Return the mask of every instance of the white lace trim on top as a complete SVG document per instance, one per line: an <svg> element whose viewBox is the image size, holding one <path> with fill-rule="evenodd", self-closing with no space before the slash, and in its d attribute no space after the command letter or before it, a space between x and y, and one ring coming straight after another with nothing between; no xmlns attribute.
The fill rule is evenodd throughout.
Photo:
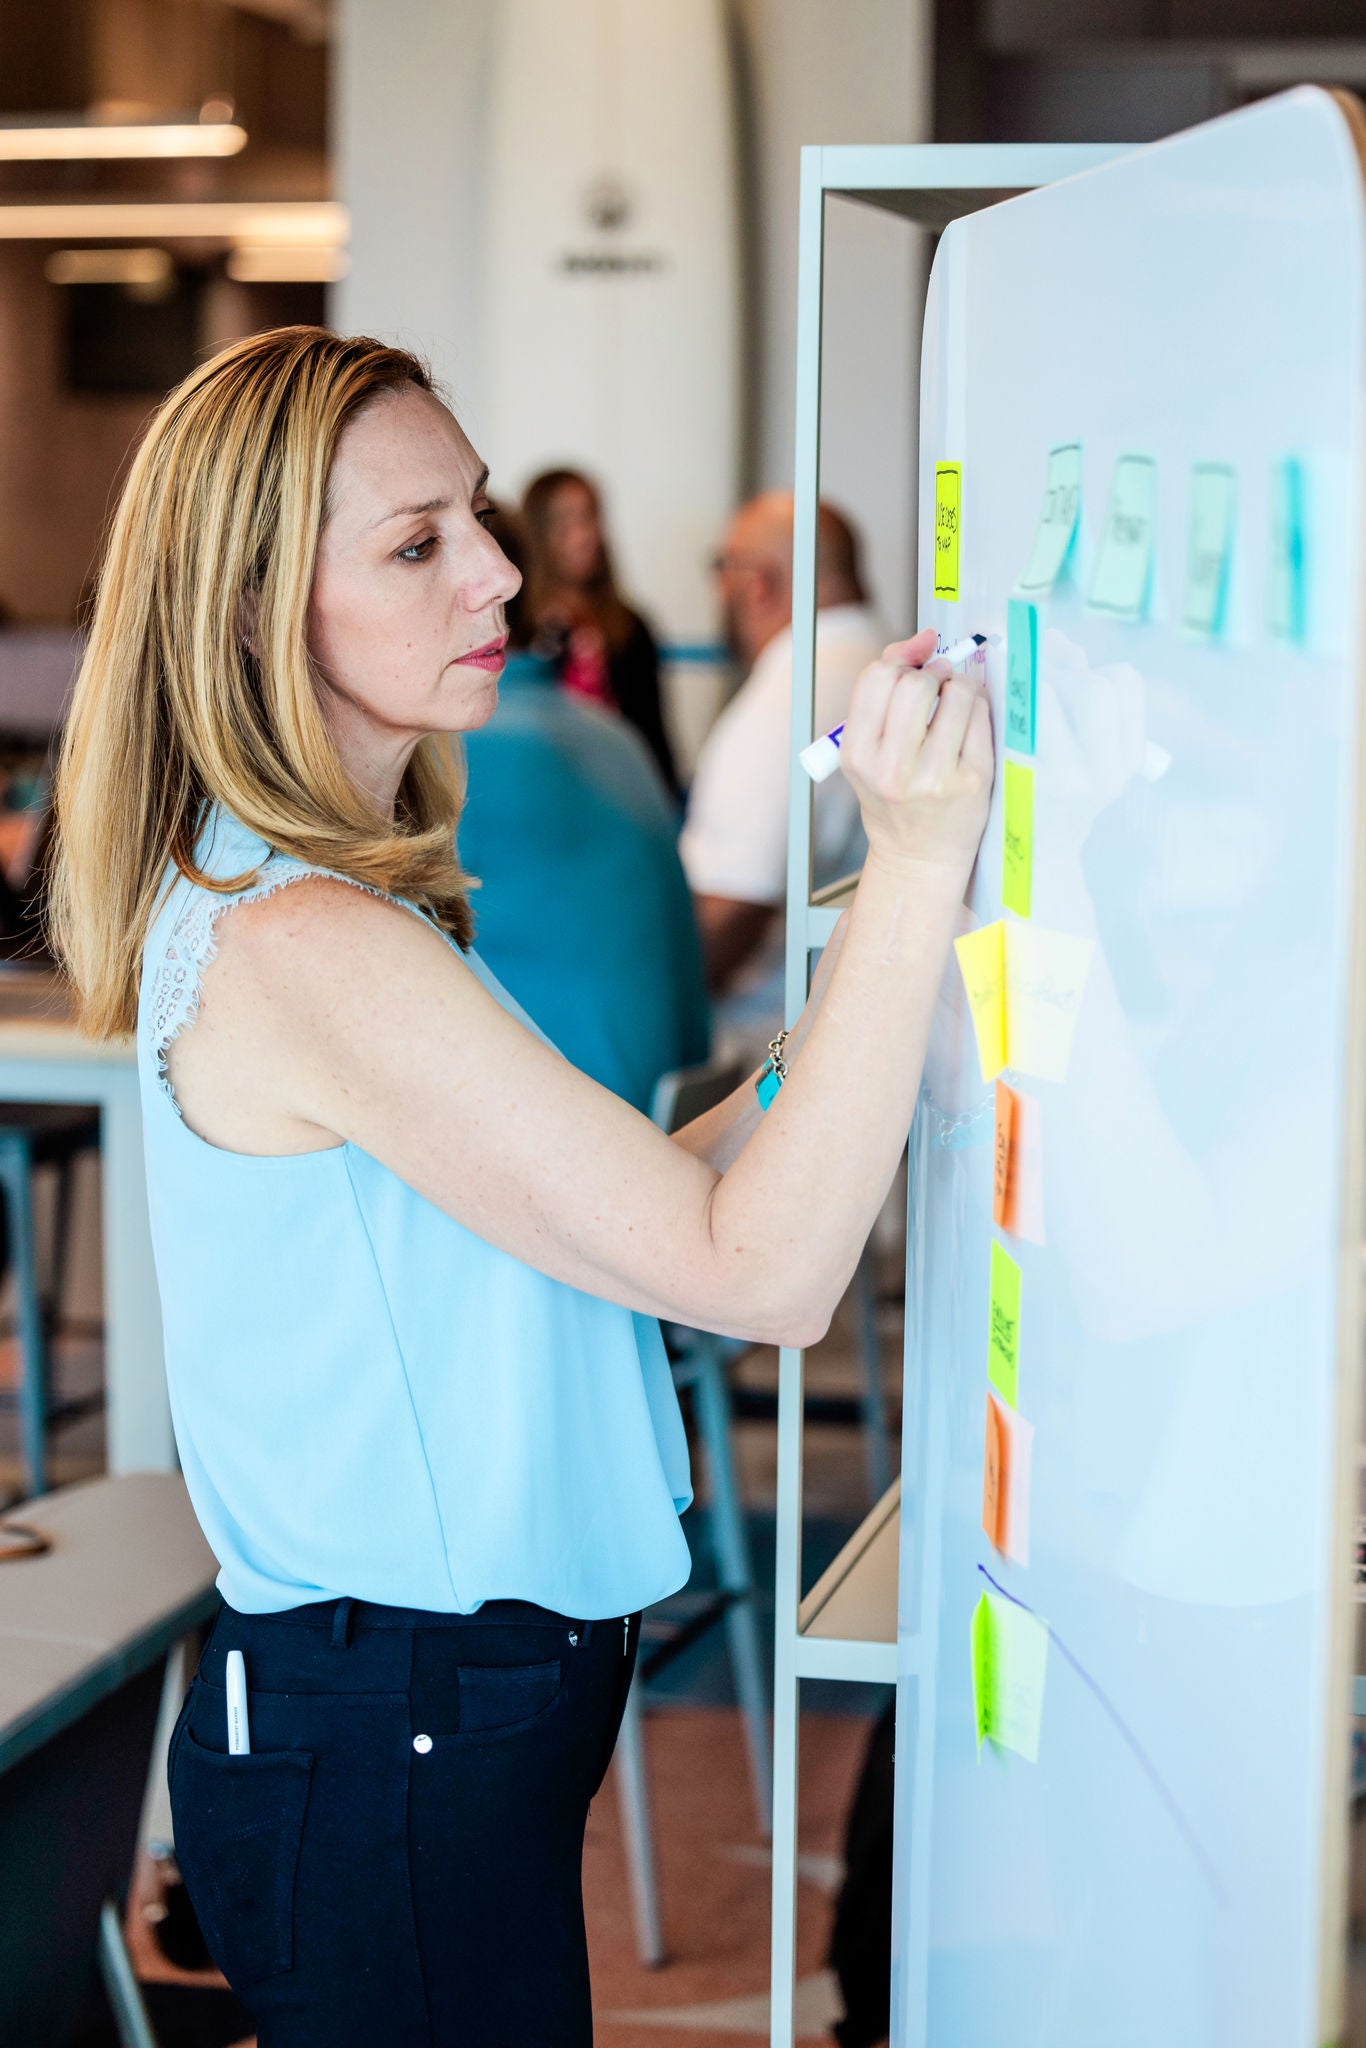
<svg viewBox="0 0 1366 2048"><path fill-rule="evenodd" d="M217 953L216 929L219 918L242 904L260 900L295 882L312 878L341 881L372 895L383 896L384 892L344 874L275 856L263 863L256 882L239 891L221 896L201 886L191 886L175 919L149 991L146 1028L161 1091L178 1117L182 1115L167 1073L168 1050L175 1039L191 1026L198 1012L202 975Z"/></svg>

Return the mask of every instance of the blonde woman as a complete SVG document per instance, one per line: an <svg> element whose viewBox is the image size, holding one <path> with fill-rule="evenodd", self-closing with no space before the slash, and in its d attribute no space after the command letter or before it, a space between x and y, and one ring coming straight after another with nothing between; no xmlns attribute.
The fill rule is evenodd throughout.
<svg viewBox="0 0 1366 2048"><path fill-rule="evenodd" d="M687 1456L656 1317L771 1341L810 1343L824 1331L891 1178L912 1110L933 1001L985 816L994 763L985 694L931 660L932 634L895 646L860 681L841 756L862 801L871 852L855 906L777 1069L671 1140L561 1059L480 965L454 842L461 788L450 739L493 715L513 571L487 531L484 467L414 358L374 342L292 327L238 343L195 372L153 418L119 504L60 766L53 925L91 1031L136 1034L169 1383L184 1476L220 1568L223 1605L175 1731L170 1766L177 1853L212 1952L255 2016L262 2047L582 2048L592 2037L579 1870L586 1808L606 1769L633 1665L639 1611L686 1579ZM250 1752L229 1753L225 1681L229 1652L244 1656Z"/></svg>

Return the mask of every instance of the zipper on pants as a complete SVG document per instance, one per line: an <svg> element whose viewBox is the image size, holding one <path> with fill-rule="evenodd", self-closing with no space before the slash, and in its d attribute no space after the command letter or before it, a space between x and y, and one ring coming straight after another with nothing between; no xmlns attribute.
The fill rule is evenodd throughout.
<svg viewBox="0 0 1366 2048"><path fill-rule="evenodd" d="M623 1617L623 1659L629 1654L629 1632L630 1616Z"/></svg>

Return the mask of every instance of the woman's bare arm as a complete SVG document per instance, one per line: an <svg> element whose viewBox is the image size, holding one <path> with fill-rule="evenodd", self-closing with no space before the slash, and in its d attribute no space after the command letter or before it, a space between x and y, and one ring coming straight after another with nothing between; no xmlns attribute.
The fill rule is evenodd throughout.
<svg viewBox="0 0 1366 2048"><path fill-rule="evenodd" d="M979 684L884 662L861 678L842 750L869 824L870 854L827 985L785 1086L723 1171L660 1133L643 1117L570 1067L507 1014L438 935L400 908L320 877L225 915L195 1028L175 1045L172 1075L189 1122L215 1142L268 1151L346 1139L378 1158L443 1210L516 1257L586 1291L698 1327L800 1344L819 1337L847 1283L897 1163L914 1104L931 1016L992 780L989 716ZM214 1102L216 1126L195 1105Z"/></svg>

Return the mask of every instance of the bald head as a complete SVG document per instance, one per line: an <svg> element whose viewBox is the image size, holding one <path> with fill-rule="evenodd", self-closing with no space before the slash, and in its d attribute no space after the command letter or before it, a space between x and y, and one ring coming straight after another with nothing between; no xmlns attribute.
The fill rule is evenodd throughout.
<svg viewBox="0 0 1366 2048"><path fill-rule="evenodd" d="M722 574L727 627L738 652L751 662L767 643L791 623L794 502L791 492L769 491L748 500L736 513L726 536ZM849 521L824 500L817 509L817 608L864 601L858 539Z"/></svg>

